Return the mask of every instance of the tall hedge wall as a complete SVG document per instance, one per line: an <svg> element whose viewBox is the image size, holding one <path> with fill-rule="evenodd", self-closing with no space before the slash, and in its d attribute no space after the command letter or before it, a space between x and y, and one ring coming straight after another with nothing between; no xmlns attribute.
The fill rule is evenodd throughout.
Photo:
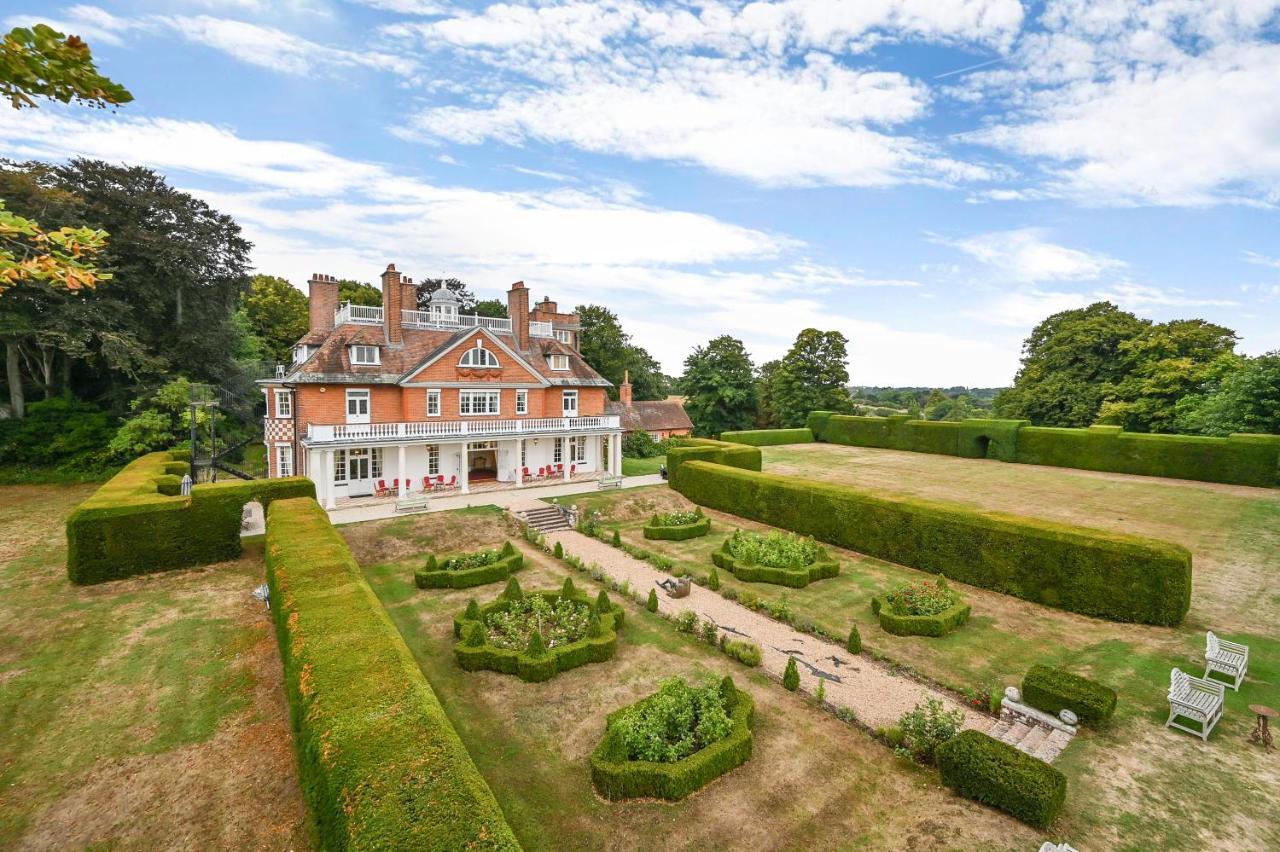
<svg viewBox="0 0 1280 852"><path fill-rule="evenodd" d="M720 436L720 441L742 444L759 447L800 443L808 443L813 441L813 433L807 428L795 428L793 429L777 429L755 430L723 432Z"/></svg>
<svg viewBox="0 0 1280 852"><path fill-rule="evenodd" d="M759 449L748 445L708 439L687 438L681 440L681 445L668 450L667 455L668 479L673 486L678 478L680 466L687 461L700 460L752 471L760 471L762 466L762 456Z"/></svg>
<svg viewBox="0 0 1280 852"><path fill-rule="evenodd" d="M366 581L345 543L314 498L276 501L268 510L266 558L273 613L283 662L303 791L316 825L319 844L323 849L516 850L520 848L497 803L406 645Z"/></svg>
<svg viewBox="0 0 1280 852"><path fill-rule="evenodd" d="M1033 826L1044 828L1053 822L1064 806L1067 789L1066 777L1058 769L984 733L970 728L938 746L936 760L943 782L959 794L1004 811Z"/></svg>
<svg viewBox="0 0 1280 852"><path fill-rule="evenodd" d="M693 502L816 538L835 545L1053 607L1115 620L1164 625L1179 624L1190 606L1192 554L1176 544L1029 518L977 511L966 506L869 493L846 486L742 470L695 460L683 463L670 484Z"/></svg>
<svg viewBox="0 0 1280 852"><path fill-rule="evenodd" d="M1096 426L1085 429L1034 427L1024 420L972 419L956 422L928 422L904 416L872 417L839 415L828 412L812 412L808 424L816 440L840 444L977 458L991 458L1013 462L1266 487L1280 485L1280 436L1237 434L1226 438L1126 433L1117 426Z"/></svg>
<svg viewBox="0 0 1280 852"><path fill-rule="evenodd" d="M181 477L190 471L180 452L156 452L136 459L103 485L71 514L66 525L68 546L67 571L72 582L83 584L99 583L140 574L214 563L238 557L241 552L241 522L244 505L257 499L266 508L276 499L315 496L314 483L303 477L246 481L236 480L196 485L189 497L180 496Z"/></svg>

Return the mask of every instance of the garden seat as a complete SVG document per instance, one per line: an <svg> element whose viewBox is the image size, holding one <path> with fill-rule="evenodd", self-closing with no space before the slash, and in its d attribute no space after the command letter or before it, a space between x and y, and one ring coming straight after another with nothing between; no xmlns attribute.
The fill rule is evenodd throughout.
<svg viewBox="0 0 1280 852"><path fill-rule="evenodd" d="M1222 717L1224 704L1225 684L1191 676L1175 667L1171 673L1171 684L1168 694L1171 710L1166 725L1197 735L1205 742L1213 728ZM1180 717L1199 722L1202 729L1197 730L1174 721Z"/></svg>
<svg viewBox="0 0 1280 852"><path fill-rule="evenodd" d="M1248 667L1249 648L1245 645L1220 639L1211 631L1206 633L1207 641L1205 656L1206 666L1204 678L1209 679L1210 672L1218 672L1226 675L1232 679L1228 684L1237 692L1246 675Z"/></svg>
<svg viewBox="0 0 1280 852"><path fill-rule="evenodd" d="M621 487L623 478L621 476L605 475L596 480L598 489L617 488Z"/></svg>
<svg viewBox="0 0 1280 852"><path fill-rule="evenodd" d="M1079 851L1065 842L1059 844L1055 844L1050 842L1044 842L1040 848L1039 852L1077 852Z"/></svg>

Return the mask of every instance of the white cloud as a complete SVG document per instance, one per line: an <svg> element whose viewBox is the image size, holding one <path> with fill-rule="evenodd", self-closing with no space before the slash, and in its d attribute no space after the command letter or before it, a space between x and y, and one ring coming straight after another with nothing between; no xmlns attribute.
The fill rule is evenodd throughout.
<svg viewBox="0 0 1280 852"><path fill-rule="evenodd" d="M1218 307L1237 307L1240 303L1234 300L1190 296L1179 290L1169 290L1125 280L1086 292L1051 291L1031 288L1005 293L967 313L970 317L1001 326L1029 329L1052 314L1082 307L1101 301L1110 301L1122 309L1140 313L1168 313L1167 309Z"/></svg>
<svg viewBox="0 0 1280 852"><path fill-rule="evenodd" d="M1260 254L1252 251L1247 250L1242 253L1246 261L1253 264L1265 266L1280 269L1280 258L1276 258Z"/></svg>
<svg viewBox="0 0 1280 852"><path fill-rule="evenodd" d="M948 239L934 236L933 241L958 249L1001 273L1012 281L1023 283L1062 280L1092 280L1101 277L1104 273L1124 267L1124 262L1105 254L1070 248L1047 241L1042 230L1034 227L1014 230L987 233L959 239Z"/></svg>

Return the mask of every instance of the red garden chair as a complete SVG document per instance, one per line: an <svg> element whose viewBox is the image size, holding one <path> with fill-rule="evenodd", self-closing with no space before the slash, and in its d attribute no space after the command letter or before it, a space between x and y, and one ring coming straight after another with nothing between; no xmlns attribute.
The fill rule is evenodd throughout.
<svg viewBox="0 0 1280 852"><path fill-rule="evenodd" d="M457 488L457 476L452 474L449 481L447 487L451 489L453 488ZM443 476L440 477L443 479Z"/></svg>
<svg viewBox="0 0 1280 852"><path fill-rule="evenodd" d="M374 489L377 496L383 496L387 491L385 480L381 479L377 481Z"/></svg>
<svg viewBox="0 0 1280 852"><path fill-rule="evenodd" d="M575 475L576 471L576 464L570 466L570 478Z"/></svg>

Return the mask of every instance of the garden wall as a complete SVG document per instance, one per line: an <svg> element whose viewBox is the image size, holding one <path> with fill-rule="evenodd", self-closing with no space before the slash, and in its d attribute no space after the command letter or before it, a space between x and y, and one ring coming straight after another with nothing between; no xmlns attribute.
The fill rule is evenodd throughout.
<svg viewBox="0 0 1280 852"><path fill-rule="evenodd" d="M769 446L813 442L813 435L809 428L796 428L794 429L776 429L733 431L723 432L720 436L720 441L755 446Z"/></svg>
<svg viewBox="0 0 1280 852"><path fill-rule="evenodd" d="M1280 485L1280 435L1236 434L1225 438L1127 433L1117 426L1095 426L1085 429L1036 427L1023 420L971 419L957 422L923 421L906 416L872 417L838 415L827 412L812 412L808 422L816 440L840 444L978 458L1123 473L1267 487Z"/></svg>
<svg viewBox="0 0 1280 852"><path fill-rule="evenodd" d="M753 471L760 471L762 466L762 454L758 448L742 444L710 439L692 438L681 439L681 445L668 450L667 455L668 479L674 484L680 467L684 462L698 460Z"/></svg>
<svg viewBox="0 0 1280 852"><path fill-rule="evenodd" d="M190 469L181 452L154 452L136 459L96 491L69 516L66 527L68 545L67 572L72 582L83 584L97 583L141 574L219 562L237 558L241 552L241 522L244 505L256 500L266 509L273 500L315 495L314 483L303 477L255 480L238 480L196 485L189 496L180 496L181 479Z"/></svg>
<svg viewBox="0 0 1280 852"><path fill-rule="evenodd" d="M1053 607L1114 620L1164 625L1179 624L1190 607L1192 556L1185 548L1166 542L1046 521L974 510L966 506L869 493L845 486L739 469L692 459L674 469L670 485L696 503L803 534L835 545Z"/></svg>
<svg viewBox="0 0 1280 852"><path fill-rule="evenodd" d="M315 821L321 849L520 849L499 807L405 643L361 573L346 544L314 498L276 501L268 510L266 555L272 606L285 675L303 791Z"/></svg>

